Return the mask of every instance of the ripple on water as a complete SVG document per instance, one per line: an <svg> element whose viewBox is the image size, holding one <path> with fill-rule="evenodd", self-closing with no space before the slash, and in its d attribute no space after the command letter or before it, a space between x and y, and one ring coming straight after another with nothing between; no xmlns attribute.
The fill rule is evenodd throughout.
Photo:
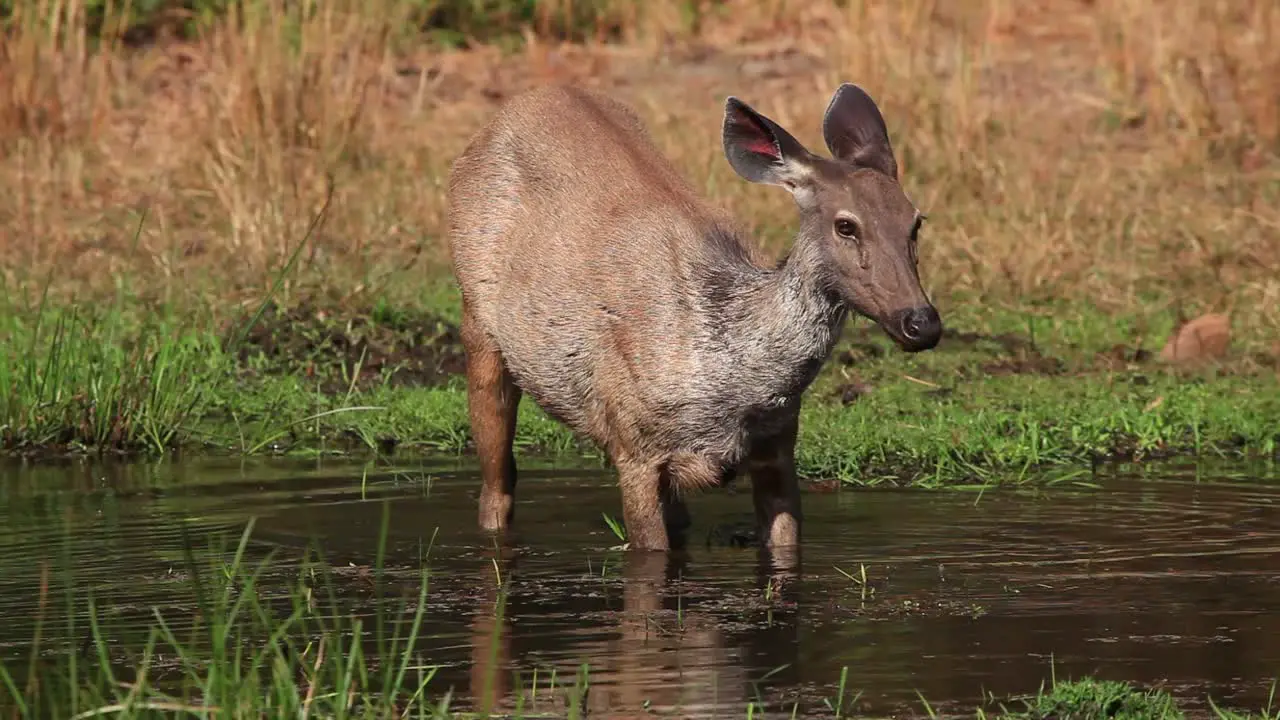
<svg viewBox="0 0 1280 720"><path fill-rule="evenodd" d="M496 646L498 693L510 692L513 673L556 668L563 683L582 661L591 666L589 705L615 713L679 707L686 717L716 708L735 713L760 696L780 706L834 696L842 667L869 710L917 707L917 690L938 709L979 702L984 690L1000 695L1033 692L1049 675L1051 657L1058 677L1090 674L1166 685L1194 702L1210 693L1228 703L1261 705L1280 656L1279 584L1274 569L1280 546L1280 490L1262 481L1212 481L1177 472L1149 479L1119 474L1097 479L1100 487L972 492L871 490L807 495L802 575L778 575L751 550L704 545L712 527L750 520L748 487L694 497L690 551L682 556L619 553L600 513L620 516L616 484L603 472L530 468L521 476L516 547L499 551L474 526L477 480L468 468L441 466L365 475L362 467L268 462L249 465L212 461L207 464L49 467L0 470L0 613L10 620L0 632L0 653L23 655L39 608L40 563L47 560L55 599L69 565L77 590L91 589L122 644L149 626L153 606L180 625L190 619L190 581L183 555L184 535L202 559L211 547L233 547L250 516L258 518L247 559L255 562L273 551L282 561L299 559L310 538L319 538L342 599L357 612L369 612L373 595L368 568L375 555L385 499L390 505L386 574L407 592L415 590L424 564L432 573L423 647L428 660L441 666L439 682L465 699L480 691L483 667ZM281 589L298 575L283 561L267 576ZM510 579L501 622L495 623L498 575ZM44 630L55 648L59 622Z"/></svg>

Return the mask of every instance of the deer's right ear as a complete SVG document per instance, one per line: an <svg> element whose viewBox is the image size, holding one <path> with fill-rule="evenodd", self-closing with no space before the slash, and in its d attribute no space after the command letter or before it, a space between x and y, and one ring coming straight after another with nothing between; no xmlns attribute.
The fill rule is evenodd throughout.
<svg viewBox="0 0 1280 720"><path fill-rule="evenodd" d="M739 175L750 182L780 185L795 193L807 175L809 152L788 132L732 95L726 102L723 130L723 142L724 152L730 164Z"/></svg>

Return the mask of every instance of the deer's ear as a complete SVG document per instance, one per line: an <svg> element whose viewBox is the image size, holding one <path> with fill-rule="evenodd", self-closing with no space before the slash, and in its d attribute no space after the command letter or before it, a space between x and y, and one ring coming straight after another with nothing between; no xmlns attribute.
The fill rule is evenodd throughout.
<svg viewBox="0 0 1280 720"><path fill-rule="evenodd" d="M897 179L898 170L882 114L870 96L857 85L845 83L836 90L826 111L823 123L823 135L829 150L835 158L855 165L877 169Z"/></svg>
<svg viewBox="0 0 1280 720"><path fill-rule="evenodd" d="M780 185L794 192L808 175L810 152L784 129L735 97L729 97L726 102L723 130L723 145L726 158L737 173L750 182Z"/></svg>

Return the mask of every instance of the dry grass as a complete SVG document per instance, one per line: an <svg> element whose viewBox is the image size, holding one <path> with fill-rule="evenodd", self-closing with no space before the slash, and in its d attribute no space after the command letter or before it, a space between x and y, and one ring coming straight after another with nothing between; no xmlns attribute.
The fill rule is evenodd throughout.
<svg viewBox="0 0 1280 720"><path fill-rule="evenodd" d="M100 47L89 41L78 2L24 1L0 58L0 228L5 278L10 287L52 279L55 294L109 292L123 276L150 296L195 299L217 307L257 295L297 245L334 179L332 209L303 252L295 284L346 301L380 291L410 297L421 278L445 272L443 194L448 163L500 99L535 83L564 79L611 89L637 105L679 165L774 249L784 249L792 210L786 193L740 182L719 155L719 118L725 94L738 94L820 150L819 116L835 84L848 79L868 87L889 120L908 190L931 217L921 258L926 280L943 305L965 302L1024 308L1062 300L1140 314L1228 311L1247 342L1274 337L1280 311L1280 9L1266 0L1159 2L1152 0L977 0L973 2L777 0L611 2L608 22L623 26L623 43L564 45L531 31L521 51L436 49L405 35L405 0L246 0L195 41L128 50L109 31Z"/></svg>

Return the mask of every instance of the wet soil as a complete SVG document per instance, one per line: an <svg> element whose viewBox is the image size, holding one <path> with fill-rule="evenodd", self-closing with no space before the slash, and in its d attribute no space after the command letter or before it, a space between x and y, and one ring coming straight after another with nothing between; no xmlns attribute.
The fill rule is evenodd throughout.
<svg viewBox="0 0 1280 720"><path fill-rule="evenodd" d="M314 378L323 393L342 393L353 387L362 390L377 386L432 386L444 384L465 373L465 358L457 325L429 312L384 308L332 309L308 302L288 309L271 304L248 331L236 352L244 376L277 374ZM964 331L949 333L936 354L963 354L973 361L962 371L963 376L1025 374L1060 375L1070 368L1063 359L1045 354L1026 338L1011 334L990 335ZM832 359L849 379L835 387L831 398L847 406L873 390L875 385L860 378L853 372L860 366L885 359L890 352L885 344L872 341L880 332L874 328L861 327L852 329ZM1095 357L1096 370L1132 369L1152 361L1152 352L1118 346ZM228 338L249 318L243 317L227 327ZM937 388L935 395L945 396L950 390Z"/></svg>
<svg viewBox="0 0 1280 720"><path fill-rule="evenodd" d="M962 331L949 331L936 349L932 350L931 360L953 356L965 360L956 372L959 380L981 376L998 376L1024 374L1055 376L1069 372L1073 368L1064 359L1045 354L1028 338L1012 334L990 334ZM846 330L846 341L839 346L832 359L844 379L830 393L830 399L847 406L875 390L875 384L867 376L875 373L875 364L892 357L893 352L883 341L875 342L881 331L864 325ZM1075 367L1076 371L1128 369L1150 360L1151 353L1118 346L1112 352L1121 358L1132 356L1133 360L1117 365L1109 353L1088 367ZM953 393L951 388L935 386L927 394L941 399Z"/></svg>
<svg viewBox="0 0 1280 720"><path fill-rule="evenodd" d="M317 379L323 393L345 392L352 386L363 390L377 385L404 386L436 386L466 371L458 326L438 316L424 312L380 307L358 310L337 311L310 304L304 304L285 309L272 304L249 330L238 349L238 359L246 374L290 374ZM238 323L246 323L249 318L240 318Z"/></svg>
<svg viewBox="0 0 1280 720"><path fill-rule="evenodd" d="M564 684L584 661L591 667L589 707L611 717L741 715L751 699L780 715L829 715L821 701L836 696L843 667L863 713L920 713L917 690L937 712L971 712L990 692L1001 699L1033 692L1051 677L1095 676L1167 688L1189 708L1204 708L1208 694L1220 705L1261 707L1280 659L1280 585L1274 570L1280 554L1280 488L1260 468L1148 466L1143 477L1108 468L1082 482L1033 491L941 491L869 490L807 493L803 556L770 557L736 539L752 517L749 490L712 492L693 498L689 550L679 555L623 552L600 514L621 515L614 479L598 470L522 467L513 544L500 548L474 527L477 478L465 465L416 466L365 472L362 466L212 459L198 464L13 466L0 472L0 657L25 658L37 609L40 561L69 565L78 588L93 590L116 645L140 640L155 606L180 630L192 616L182 554L184 531L199 554L218 536L233 545L250 515L257 518L250 560L277 555L264 583L284 587L297 580L296 560L314 540L337 578L337 597L354 613L370 613L376 595L372 572L385 500L390 510L385 564L389 595L414 595L424 567L431 573L423 659L440 666L431 691L454 691L454 708L488 698L510 708L518 675L524 687L555 670ZM45 623L45 647L55 646L63 622ZM497 575L509 586L500 613Z"/></svg>
<svg viewBox="0 0 1280 720"><path fill-rule="evenodd" d="M384 307L360 308L333 308L310 302L287 308L270 305L246 335L236 352L243 375L291 375L314 379L321 391L330 394L381 386L435 386L449 383L465 373L465 358L457 325L428 311ZM959 330L949 332L930 358L944 366L958 363L956 380L985 376L1025 375L1057 376L1074 373L1156 371L1157 354L1138 346L1119 345L1093 354L1066 347L1067 355L1054 355L1037 346L1031 338L1012 333L988 334ZM862 373L877 374L877 364L894 357L894 351L879 329L864 324L849 328L830 363L845 377L828 394L831 400L847 406L875 390L876 382ZM1278 360L1258 357L1251 359L1254 367L1269 368ZM943 398L952 392L948 387L935 387L930 394ZM248 317L243 317L227 328L229 338Z"/></svg>

